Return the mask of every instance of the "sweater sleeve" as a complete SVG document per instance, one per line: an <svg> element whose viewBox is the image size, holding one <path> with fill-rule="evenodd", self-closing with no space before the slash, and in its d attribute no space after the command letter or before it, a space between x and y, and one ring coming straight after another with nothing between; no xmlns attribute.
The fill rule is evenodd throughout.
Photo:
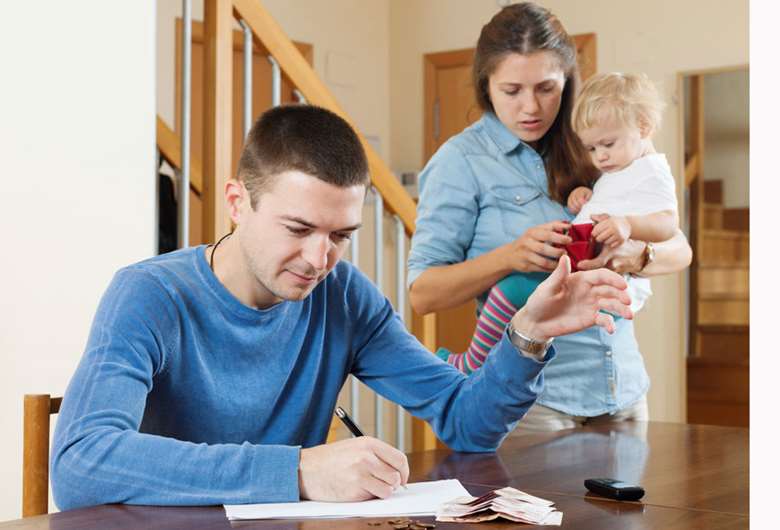
<svg viewBox="0 0 780 530"><path fill-rule="evenodd" d="M413 415L429 423L438 437L454 450L474 452L494 451L524 415L543 389L543 367L555 356L552 347L541 362L521 355L511 343L505 333L491 351L481 369L467 376L426 349L408 332L388 301L362 274L356 271L353 276L355 285L349 289L348 301L356 331L354 339L355 357L353 373L376 392L403 407Z"/></svg>
<svg viewBox="0 0 780 530"><path fill-rule="evenodd" d="M170 294L148 273L126 269L117 274L102 299L95 317L85 352L65 394L57 422L51 459L51 480L55 503L62 510L98 504L115 503L158 505L201 505L237 503L298 501L299 497L297 474L300 447L273 445L195 443L139 432L148 396L156 376L165 370L166 360L175 351L180 318Z"/></svg>

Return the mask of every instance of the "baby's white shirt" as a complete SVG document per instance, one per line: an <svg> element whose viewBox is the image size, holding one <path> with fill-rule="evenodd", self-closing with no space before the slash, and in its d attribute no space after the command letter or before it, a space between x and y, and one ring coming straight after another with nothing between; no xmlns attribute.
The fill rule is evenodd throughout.
<svg viewBox="0 0 780 530"><path fill-rule="evenodd" d="M592 198L586 203L573 221L576 224L592 222L590 215L606 213L613 216L644 215L665 210L677 210L677 202L674 178L664 154L650 154L636 160L627 167L617 172L603 174L594 185Z"/></svg>
<svg viewBox="0 0 780 530"><path fill-rule="evenodd" d="M627 167L617 172L603 174L594 185L592 197L583 207L574 220L573 224L592 223L591 215L600 214L608 214L612 216L645 215L665 210L677 210L677 201L675 189L675 182L665 155L660 153L647 155L636 160ZM632 298L632 311L638 312L652 293L649 279L628 276L629 292Z"/></svg>

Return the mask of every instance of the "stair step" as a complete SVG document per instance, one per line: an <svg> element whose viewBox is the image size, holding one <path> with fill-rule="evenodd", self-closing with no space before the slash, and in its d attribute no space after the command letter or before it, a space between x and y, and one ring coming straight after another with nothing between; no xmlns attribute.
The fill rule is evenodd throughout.
<svg viewBox="0 0 780 530"><path fill-rule="evenodd" d="M700 299L698 303L698 323L708 325L749 325L749 300L745 298L743 299Z"/></svg>
<svg viewBox="0 0 780 530"><path fill-rule="evenodd" d="M698 251L698 261L700 264L719 263L749 263L749 235L747 232L731 230L718 230L710 229L702 231L701 247Z"/></svg>
<svg viewBox="0 0 780 530"><path fill-rule="evenodd" d="M705 230L712 229L723 229L724 227L723 209L721 205L704 203L703 208L703 227Z"/></svg>
<svg viewBox="0 0 780 530"><path fill-rule="evenodd" d="M749 363L732 363L705 361L695 358L689 358L687 364L688 396L693 399L720 402L747 403L749 399Z"/></svg>
<svg viewBox="0 0 780 530"><path fill-rule="evenodd" d="M699 300L749 300L749 292L709 292L705 293L699 293Z"/></svg>
<svg viewBox="0 0 780 530"><path fill-rule="evenodd" d="M749 419L750 415L749 403L726 403L708 400L696 399L689 396L687 402L687 422L691 424L713 425L749 428Z"/></svg>
<svg viewBox="0 0 780 530"><path fill-rule="evenodd" d="M744 369L746 372L738 372L742 375L749 375L749 358L733 359L726 360L708 357L687 357L688 370L692 370L707 371L727 374L729 370L739 371ZM716 384L711 381L701 381L696 388L699 390L713 388L723 388L723 385Z"/></svg>
<svg viewBox="0 0 780 530"><path fill-rule="evenodd" d="M704 186L704 202L708 203L723 204L723 180L704 180L703 184Z"/></svg>
<svg viewBox="0 0 780 530"><path fill-rule="evenodd" d="M723 228L724 229L703 229L702 234L705 239L729 239L749 242L749 231L727 229Z"/></svg>
<svg viewBox="0 0 780 530"><path fill-rule="evenodd" d="M720 361L731 361L749 358L749 326L745 325L700 325L696 328L692 350L695 357L701 359L712 359Z"/></svg>
<svg viewBox="0 0 780 530"><path fill-rule="evenodd" d="M749 268L745 263L740 266L714 266L708 265L699 267L697 272L698 282L698 292L699 296L714 294L722 294L749 293Z"/></svg>
<svg viewBox="0 0 780 530"><path fill-rule="evenodd" d="M749 270L750 266L748 262L735 261L732 260L728 261L717 261L699 262L699 269L738 269Z"/></svg>
<svg viewBox="0 0 780 530"><path fill-rule="evenodd" d="M724 228L732 230L747 231L749 230L749 208L725 208L723 211L723 218L722 223Z"/></svg>

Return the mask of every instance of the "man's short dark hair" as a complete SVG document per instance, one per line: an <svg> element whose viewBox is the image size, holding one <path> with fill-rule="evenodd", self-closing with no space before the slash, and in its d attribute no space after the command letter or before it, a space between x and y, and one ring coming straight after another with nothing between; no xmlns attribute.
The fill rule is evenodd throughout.
<svg viewBox="0 0 780 530"><path fill-rule="evenodd" d="M250 130L244 145L238 166L237 176L245 185L250 194L252 207L255 208L260 195L271 186L274 177L284 172L293 170L302 172L339 187L349 187L357 185L369 185L367 158L357 135L348 123L333 112L317 106L290 104L275 107L263 113Z"/></svg>

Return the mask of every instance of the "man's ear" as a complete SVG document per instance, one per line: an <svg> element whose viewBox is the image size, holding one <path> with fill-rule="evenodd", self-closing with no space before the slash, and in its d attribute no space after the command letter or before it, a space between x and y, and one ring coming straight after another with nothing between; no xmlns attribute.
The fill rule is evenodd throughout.
<svg viewBox="0 0 780 530"><path fill-rule="evenodd" d="M225 198L228 210L231 220L234 225L238 225L240 220L241 215L247 207L251 208L249 201L249 193L246 189L242 181L235 179L229 179L225 185Z"/></svg>

